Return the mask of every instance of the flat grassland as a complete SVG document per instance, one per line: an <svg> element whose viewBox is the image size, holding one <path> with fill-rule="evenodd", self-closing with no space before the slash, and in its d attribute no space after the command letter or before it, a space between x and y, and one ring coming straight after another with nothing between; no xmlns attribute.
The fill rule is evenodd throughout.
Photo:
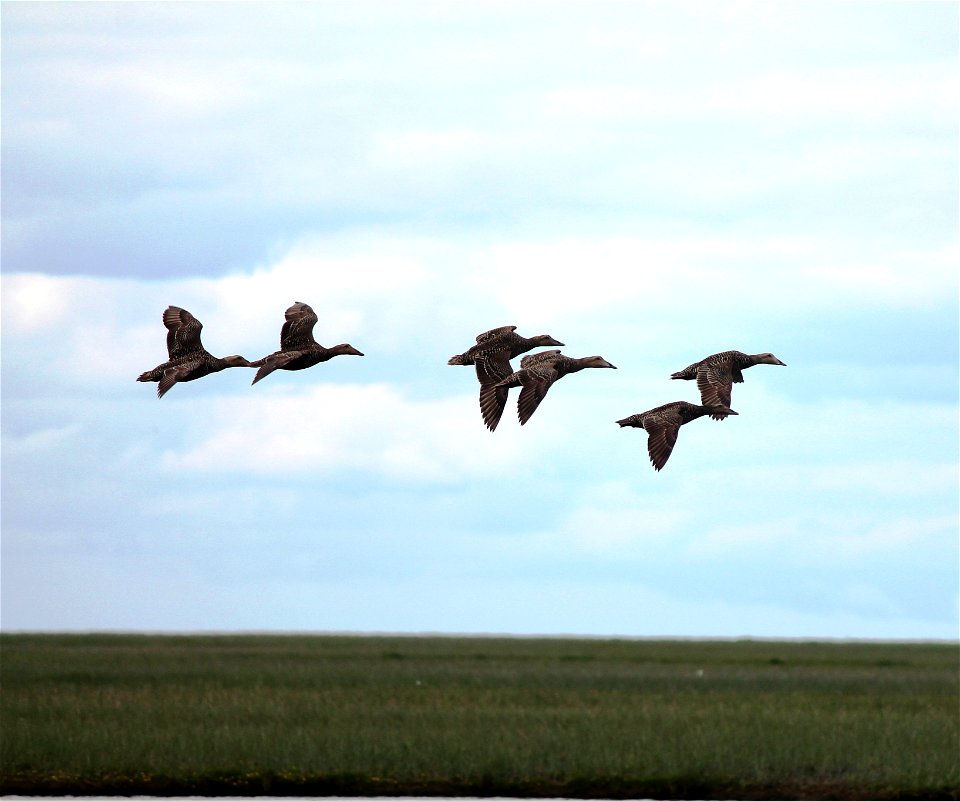
<svg viewBox="0 0 960 801"><path fill-rule="evenodd" d="M0 792L5 794L296 795L434 795L781 799L960 799L960 679L957 645L755 641L669 641L515 638L240 635L209 636L0 634Z"/></svg>

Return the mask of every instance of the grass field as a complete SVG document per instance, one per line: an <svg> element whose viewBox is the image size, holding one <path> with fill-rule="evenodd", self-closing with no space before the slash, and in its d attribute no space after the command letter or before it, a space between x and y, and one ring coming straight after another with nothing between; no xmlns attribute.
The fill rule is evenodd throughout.
<svg viewBox="0 0 960 801"><path fill-rule="evenodd" d="M5 794L120 794L477 795L694 798L960 798L960 678L955 644L806 643L313 636L185 636L0 634L0 790Z"/></svg>

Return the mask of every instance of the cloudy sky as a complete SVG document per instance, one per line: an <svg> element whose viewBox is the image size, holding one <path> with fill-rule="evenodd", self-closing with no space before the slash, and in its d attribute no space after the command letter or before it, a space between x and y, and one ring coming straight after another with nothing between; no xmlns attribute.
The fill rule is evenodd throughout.
<svg viewBox="0 0 960 801"><path fill-rule="evenodd" d="M2 12L2 625L5 630L255 630L560 633L618 635L957 638L958 628L958 7L954 2L506 3L484 2L142 3L3 3ZM162 309L179 304L201 319L209 351L258 358L276 349L284 310L296 300L314 306L320 343L349 342L365 353L251 384L252 370L232 369L172 389L162 400L135 376L166 359ZM566 376L522 428L511 405L495 434L482 426L473 369L446 365L484 330L511 323L523 334L551 333L571 356L601 355L619 367ZM648 465L644 433L613 421L673 400L697 401L696 387L669 374L724 349L776 353L789 367L755 366L732 394L739 418L689 423L661 474Z"/></svg>

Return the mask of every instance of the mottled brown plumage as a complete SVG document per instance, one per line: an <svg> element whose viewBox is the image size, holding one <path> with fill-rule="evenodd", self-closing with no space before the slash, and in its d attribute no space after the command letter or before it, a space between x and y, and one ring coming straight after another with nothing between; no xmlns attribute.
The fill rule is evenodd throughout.
<svg viewBox="0 0 960 801"><path fill-rule="evenodd" d="M671 379L696 380L701 396L701 402L706 405L719 405L730 407L732 393L732 384L744 382L742 371L757 364L786 365L771 353L750 355L737 351L726 351L711 355L671 375ZM723 415L710 415L715 420L725 419Z"/></svg>
<svg viewBox="0 0 960 801"><path fill-rule="evenodd" d="M518 402L518 419L523 426L532 416L553 384L566 375L588 368L617 368L600 356L574 358L564 355L558 350L552 350L524 357L521 361L521 369L513 373L493 386L493 392L487 399L488 404L497 404L500 414L505 406L509 389L513 387L522 387Z"/></svg>
<svg viewBox="0 0 960 801"><path fill-rule="evenodd" d="M313 309L305 303L296 302L286 310L280 338L281 350L253 362L249 365L259 369L252 383L255 384L277 369L288 370L300 370L308 368L339 355L351 355L364 356L359 350L346 343L327 348L317 343L312 332L318 318Z"/></svg>
<svg viewBox="0 0 960 801"><path fill-rule="evenodd" d="M650 460L656 471L661 470L669 458L676 443L680 426L707 414L721 418L739 414L725 405L697 405L682 401L675 401L638 414L616 421L622 427L633 427L642 428L648 432L648 452Z"/></svg>
<svg viewBox="0 0 960 801"><path fill-rule="evenodd" d="M174 306L170 306L163 312L163 322L168 330L167 339L168 361L140 375L136 380L142 382L158 382L157 395L161 398L176 383L194 380L230 367L247 367L252 365L243 357L236 355L219 358L212 356L201 344L202 323L187 310Z"/></svg>
<svg viewBox="0 0 960 801"><path fill-rule="evenodd" d="M479 334L476 338L476 344L464 353L451 357L448 361L448 365L474 365L480 385L480 406L485 425L493 432L496 428L504 408L506 393L504 389L504 403L500 403L495 385L512 374L511 359L536 347L549 346L563 347L563 343L546 334L527 338L515 333L517 326L504 326Z"/></svg>

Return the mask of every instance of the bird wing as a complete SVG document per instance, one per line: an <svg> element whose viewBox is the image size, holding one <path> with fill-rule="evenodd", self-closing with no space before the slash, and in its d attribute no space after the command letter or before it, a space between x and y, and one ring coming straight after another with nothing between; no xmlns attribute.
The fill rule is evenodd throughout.
<svg viewBox="0 0 960 801"><path fill-rule="evenodd" d="M498 349L486 351L476 355L474 361L477 377L482 387L487 385L496 383L510 376L513 370L509 360L509 347L505 346Z"/></svg>
<svg viewBox="0 0 960 801"><path fill-rule="evenodd" d="M562 355L560 350L549 350L523 356L521 360L521 369L536 367L537 365L556 362L566 358Z"/></svg>
<svg viewBox="0 0 960 801"><path fill-rule="evenodd" d="M315 325L318 321L317 315L309 305L301 302L296 302L285 311L285 321L282 327L280 340L281 344L281 350L299 350L306 344L316 344L312 332Z"/></svg>
<svg viewBox="0 0 960 801"><path fill-rule="evenodd" d="M548 363L524 369L525 378L518 402L518 415L519 420L522 426L529 420L544 398L550 387L559 377L553 365Z"/></svg>
<svg viewBox="0 0 960 801"><path fill-rule="evenodd" d="M516 326L510 325L512 326L504 326L492 329L477 335L475 341L479 344L489 341L497 337L514 332L516 330Z"/></svg>
<svg viewBox="0 0 960 801"><path fill-rule="evenodd" d="M500 420L508 399L509 388L496 386L491 384L481 386L479 399L482 416L485 424L490 431L495 431Z"/></svg>
<svg viewBox="0 0 960 801"><path fill-rule="evenodd" d="M680 426L680 421L664 415L657 415L644 418L644 427L648 433L648 451L650 460L656 470L661 470L669 458L676 443Z"/></svg>
<svg viewBox="0 0 960 801"><path fill-rule="evenodd" d="M188 311L179 307L170 306L163 312L163 322L168 330L167 337L167 347L169 358L172 360L202 349L200 334L202 329L202 323Z"/></svg>
<svg viewBox="0 0 960 801"><path fill-rule="evenodd" d="M718 365L702 365L697 372L697 387L701 394L701 404L706 405L721 405L729 407L731 403L731 398L733 378L729 364L720 364Z"/></svg>
<svg viewBox="0 0 960 801"><path fill-rule="evenodd" d="M157 392L158 398L162 398L178 381L188 378L196 367L196 363L189 363L171 367L165 370L158 383Z"/></svg>
<svg viewBox="0 0 960 801"><path fill-rule="evenodd" d="M687 367L682 370L671 374L671 379L679 379L688 380L696 378L697 371L702 362L697 362L687 366Z"/></svg>
<svg viewBox="0 0 960 801"><path fill-rule="evenodd" d="M284 350L270 355L257 362L262 362L251 384L255 384L273 372L278 369L282 369L285 365L298 358L302 355L302 351L296 350Z"/></svg>

